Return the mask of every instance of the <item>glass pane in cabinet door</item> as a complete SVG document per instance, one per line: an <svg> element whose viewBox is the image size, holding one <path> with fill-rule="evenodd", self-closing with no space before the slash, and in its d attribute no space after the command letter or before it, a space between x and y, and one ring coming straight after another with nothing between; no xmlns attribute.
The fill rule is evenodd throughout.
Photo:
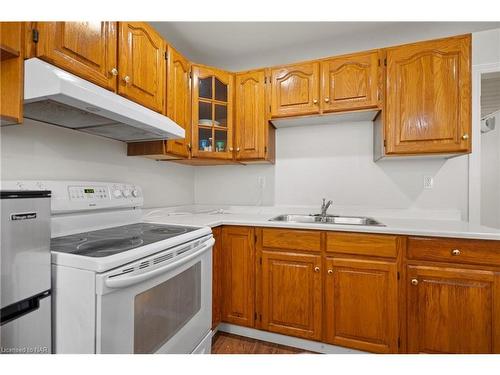
<svg viewBox="0 0 500 375"><path fill-rule="evenodd" d="M198 142L198 149L201 151L212 151L212 130L210 129L203 128L199 128L198 133L199 137Z"/></svg>
<svg viewBox="0 0 500 375"><path fill-rule="evenodd" d="M206 78L199 78L199 97L211 99L213 98L212 89L212 77L208 77Z"/></svg>
<svg viewBox="0 0 500 375"><path fill-rule="evenodd" d="M222 101L227 102L227 98L228 96L227 92L228 90L227 85L222 82L217 78L215 78L215 99L219 101Z"/></svg>
<svg viewBox="0 0 500 375"><path fill-rule="evenodd" d="M199 104L199 115L198 113L199 125L213 126L212 125L212 104L210 103L200 101Z"/></svg>
<svg viewBox="0 0 500 375"><path fill-rule="evenodd" d="M225 105L215 104L215 119L214 124L218 126L227 127L227 106Z"/></svg>
<svg viewBox="0 0 500 375"><path fill-rule="evenodd" d="M218 152L224 152L226 151L228 146L227 143L227 131L221 130L215 130L215 151Z"/></svg>

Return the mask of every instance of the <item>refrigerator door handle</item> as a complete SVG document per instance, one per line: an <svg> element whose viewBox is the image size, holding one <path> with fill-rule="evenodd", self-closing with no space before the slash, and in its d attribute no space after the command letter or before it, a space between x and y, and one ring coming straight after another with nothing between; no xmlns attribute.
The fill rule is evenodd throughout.
<svg viewBox="0 0 500 375"><path fill-rule="evenodd" d="M50 290L34 296L21 301L15 303L5 307L0 310L0 326L1 326L19 318L40 308L40 300L50 295Z"/></svg>

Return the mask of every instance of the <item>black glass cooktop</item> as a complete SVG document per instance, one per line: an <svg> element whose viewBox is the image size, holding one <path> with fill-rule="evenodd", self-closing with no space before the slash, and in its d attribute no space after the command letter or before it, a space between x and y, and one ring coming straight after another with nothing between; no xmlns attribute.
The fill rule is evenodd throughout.
<svg viewBox="0 0 500 375"><path fill-rule="evenodd" d="M195 227L181 226L147 223L137 223L128 225L81 233L51 239L51 250L59 252L92 257L104 257L130 250L135 248L178 236L199 229Z"/></svg>

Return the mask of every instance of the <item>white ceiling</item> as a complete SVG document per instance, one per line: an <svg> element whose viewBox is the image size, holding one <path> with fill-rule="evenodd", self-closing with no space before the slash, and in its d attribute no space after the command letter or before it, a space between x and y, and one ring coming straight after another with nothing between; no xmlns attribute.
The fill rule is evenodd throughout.
<svg viewBox="0 0 500 375"><path fill-rule="evenodd" d="M417 41L490 29L500 28L500 22L150 22L164 38L192 61L234 71L281 64L308 59L312 59Z"/></svg>

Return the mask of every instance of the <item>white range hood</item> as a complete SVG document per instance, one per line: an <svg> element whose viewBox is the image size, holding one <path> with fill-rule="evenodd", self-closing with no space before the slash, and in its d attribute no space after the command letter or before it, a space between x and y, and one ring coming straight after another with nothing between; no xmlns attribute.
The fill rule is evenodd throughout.
<svg viewBox="0 0 500 375"><path fill-rule="evenodd" d="M70 128L92 134L126 142L132 142L181 138L185 137L185 130L167 117L67 72L36 58L25 60L24 101L24 117L63 127Z"/></svg>

